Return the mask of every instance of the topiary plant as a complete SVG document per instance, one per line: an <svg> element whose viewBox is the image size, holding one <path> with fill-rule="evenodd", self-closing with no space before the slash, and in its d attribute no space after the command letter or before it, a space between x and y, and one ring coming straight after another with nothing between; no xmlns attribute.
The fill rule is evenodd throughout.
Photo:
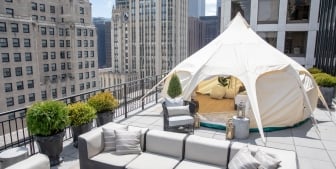
<svg viewBox="0 0 336 169"><path fill-rule="evenodd" d="M182 91L182 89L180 81L178 76L176 76L178 75L174 73L171 78L168 86L168 92L167 90L168 95L172 98L174 98L180 95L181 95Z"/></svg>
<svg viewBox="0 0 336 169"><path fill-rule="evenodd" d="M27 123L28 129L33 135L42 136L50 136L58 133L62 131L68 126L70 121L69 122L68 110L67 106L65 103L58 101L44 101L42 102L38 102L34 104L28 109L27 114Z"/></svg>
<svg viewBox="0 0 336 169"><path fill-rule="evenodd" d="M328 87L332 87L336 86L336 77L333 76L329 74L325 73L315 73L317 74L313 74L313 76L315 80L319 86Z"/></svg>
<svg viewBox="0 0 336 169"><path fill-rule="evenodd" d="M322 70L318 68L314 67L310 68L308 70L311 74L322 73Z"/></svg>
<svg viewBox="0 0 336 169"><path fill-rule="evenodd" d="M108 111L112 111L116 108L117 108L119 104L118 102L110 92L101 92L89 98L87 103L94 108L97 112L98 113L100 113Z"/></svg>
<svg viewBox="0 0 336 169"><path fill-rule="evenodd" d="M90 122L94 119L96 118L96 110L91 106L86 103L82 102L78 102L73 104L68 105L69 111L70 125L73 126L79 126Z"/></svg>

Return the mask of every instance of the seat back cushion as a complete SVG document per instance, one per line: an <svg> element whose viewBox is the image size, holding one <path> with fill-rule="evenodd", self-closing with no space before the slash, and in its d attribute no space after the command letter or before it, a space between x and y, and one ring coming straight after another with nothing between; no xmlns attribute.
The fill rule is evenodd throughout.
<svg viewBox="0 0 336 169"><path fill-rule="evenodd" d="M141 132L140 143L142 151L144 150L144 134L149 130L148 128L144 128L133 126L128 126L128 131L139 131Z"/></svg>
<svg viewBox="0 0 336 169"><path fill-rule="evenodd" d="M182 106L183 106L184 102L182 97L170 98L166 97L165 100L166 107Z"/></svg>
<svg viewBox="0 0 336 169"><path fill-rule="evenodd" d="M169 118L171 116L187 115L190 115L189 109L189 105L185 105L187 106L181 106L167 107L168 113Z"/></svg>
<svg viewBox="0 0 336 169"><path fill-rule="evenodd" d="M228 148L230 143L229 141L221 140L217 140L209 138L199 137L201 136L199 136L192 135L187 138L185 146L185 159L195 161L199 161L199 162L212 164L223 167L225 168L227 163Z"/></svg>
<svg viewBox="0 0 336 169"><path fill-rule="evenodd" d="M183 140L186 135L187 134L169 132L156 130L151 130L147 133L146 142L146 151L153 153L180 158L182 157L182 154Z"/></svg>
<svg viewBox="0 0 336 169"><path fill-rule="evenodd" d="M116 154L122 155L129 154L139 154L141 153L141 149L140 142L141 132L140 130L136 131L129 131L115 130L116 140Z"/></svg>

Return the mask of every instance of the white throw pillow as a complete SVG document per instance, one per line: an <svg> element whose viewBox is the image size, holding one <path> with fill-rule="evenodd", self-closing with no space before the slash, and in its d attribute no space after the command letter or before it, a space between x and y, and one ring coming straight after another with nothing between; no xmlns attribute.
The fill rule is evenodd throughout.
<svg viewBox="0 0 336 169"><path fill-rule="evenodd" d="M104 149L104 151L115 151L116 149L116 138L115 131L116 129L121 130L127 131L127 127L126 125L124 126L120 126L112 128L108 128L104 127L102 128L103 132Z"/></svg>
<svg viewBox="0 0 336 169"><path fill-rule="evenodd" d="M166 107L182 106L183 106L183 104L184 102L182 97L171 98L167 98L166 96L165 101Z"/></svg>
<svg viewBox="0 0 336 169"><path fill-rule="evenodd" d="M257 168L260 164L252 155L250 150L246 147L244 147L235 154L235 155L231 160L228 165L228 168L231 169L257 169Z"/></svg>
<svg viewBox="0 0 336 169"><path fill-rule="evenodd" d="M256 152L255 159L260 162L260 167L259 165L258 169L277 169L279 167L279 163L282 162L277 158L260 150L259 150Z"/></svg>
<svg viewBox="0 0 336 169"><path fill-rule="evenodd" d="M189 106L189 105L185 106L181 106L171 107L167 107L168 112L168 116L171 117L171 116L186 115L190 115Z"/></svg>
<svg viewBox="0 0 336 169"><path fill-rule="evenodd" d="M141 137L141 131L129 131L115 130L116 138L116 154L124 155L125 154L137 154L141 153L140 139Z"/></svg>

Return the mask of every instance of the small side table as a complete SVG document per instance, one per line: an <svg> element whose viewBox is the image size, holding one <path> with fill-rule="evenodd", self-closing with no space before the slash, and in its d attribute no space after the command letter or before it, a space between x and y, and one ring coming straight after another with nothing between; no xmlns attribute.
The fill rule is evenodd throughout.
<svg viewBox="0 0 336 169"><path fill-rule="evenodd" d="M0 153L0 169L3 169L9 166L25 159L28 158L28 149L25 147L16 147L4 151Z"/></svg>
<svg viewBox="0 0 336 169"><path fill-rule="evenodd" d="M241 139L245 139L249 137L249 128L250 120L247 118L238 118L237 116L233 116L233 123L235 128L234 133L234 138Z"/></svg>

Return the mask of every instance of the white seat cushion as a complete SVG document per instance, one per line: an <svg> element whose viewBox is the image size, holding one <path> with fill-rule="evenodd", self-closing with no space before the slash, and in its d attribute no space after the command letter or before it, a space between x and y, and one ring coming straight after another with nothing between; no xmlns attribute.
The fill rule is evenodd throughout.
<svg viewBox="0 0 336 169"><path fill-rule="evenodd" d="M115 166L119 166L121 167L125 166L138 156L139 156L138 154L134 154L120 155L115 154L114 150L109 152L103 152L91 158L91 160Z"/></svg>
<svg viewBox="0 0 336 169"><path fill-rule="evenodd" d="M194 121L193 117L188 115L189 116L176 116L170 117L168 118L169 124L169 126L179 126L189 124L193 124L194 122Z"/></svg>
<svg viewBox="0 0 336 169"><path fill-rule="evenodd" d="M168 116L170 117L173 116L186 115L190 115L189 106L190 105L185 105L187 106L179 106L171 107L167 107L168 112Z"/></svg>
<svg viewBox="0 0 336 169"><path fill-rule="evenodd" d="M174 169L223 169L223 167L213 165L204 163L197 162L195 161L184 160Z"/></svg>
<svg viewBox="0 0 336 169"><path fill-rule="evenodd" d="M127 169L164 169L172 169L179 161L179 159L168 156L164 156L162 155L145 152L140 155L126 166Z"/></svg>

